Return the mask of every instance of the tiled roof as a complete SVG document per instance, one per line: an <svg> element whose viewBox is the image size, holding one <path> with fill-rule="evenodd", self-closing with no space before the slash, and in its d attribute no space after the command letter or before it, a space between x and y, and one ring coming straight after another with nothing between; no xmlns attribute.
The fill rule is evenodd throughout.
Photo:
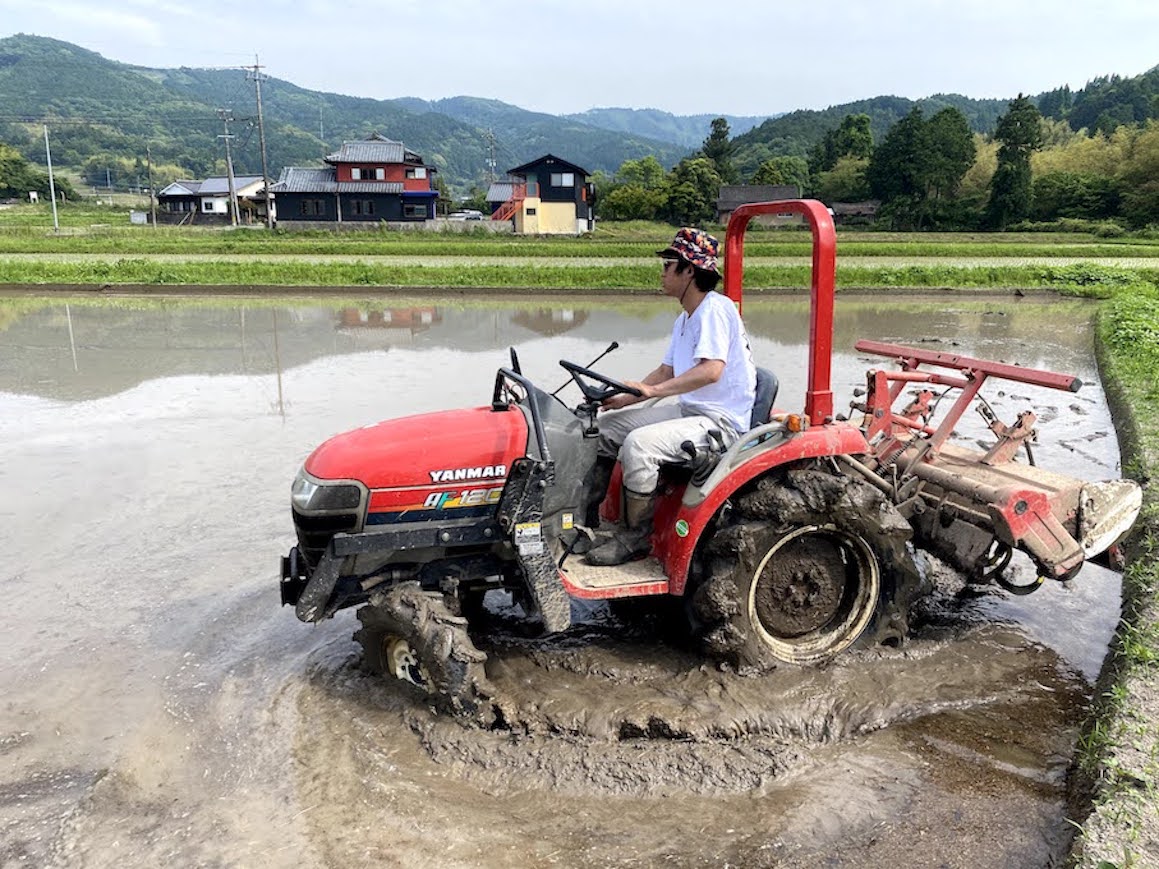
<svg viewBox="0 0 1159 869"><path fill-rule="evenodd" d="M399 182L367 181L349 182L336 182L334 168L284 167L277 183L271 185L271 193L370 193L395 194L403 192L403 184Z"/></svg>
<svg viewBox="0 0 1159 869"><path fill-rule="evenodd" d="M718 210L730 210L741 204L792 199L799 198L799 189L794 185L722 185L719 191L717 203Z"/></svg>
<svg viewBox="0 0 1159 869"><path fill-rule="evenodd" d="M399 164L406 163L419 165L423 163L421 156L408 149L401 143L375 133L367 139L351 142L344 142L340 150L323 158L329 163L350 163L354 162Z"/></svg>

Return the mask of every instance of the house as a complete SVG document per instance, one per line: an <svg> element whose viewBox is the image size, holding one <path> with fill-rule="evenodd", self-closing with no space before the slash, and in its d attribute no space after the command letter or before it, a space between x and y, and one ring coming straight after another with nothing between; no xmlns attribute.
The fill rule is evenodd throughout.
<svg viewBox="0 0 1159 869"><path fill-rule="evenodd" d="M589 183L587 170L551 154L509 170L507 179L492 183L487 194L492 220L501 221L512 220L516 234L579 234L593 229L593 186Z"/></svg>
<svg viewBox="0 0 1159 869"><path fill-rule="evenodd" d="M859 202L833 202L831 208L834 218L834 223L838 225L868 225L874 223L880 203L875 200Z"/></svg>
<svg viewBox="0 0 1159 869"><path fill-rule="evenodd" d="M757 202L765 202L799 198L800 192L796 185L722 185L719 191L716 205L717 219L721 224L726 223L739 205ZM760 221L774 224L795 223L800 222L800 216L787 214L758 218Z"/></svg>
<svg viewBox="0 0 1159 869"><path fill-rule="evenodd" d="M201 180L178 180L168 185L157 193L158 222L189 224L196 223L227 224L232 223L229 180L227 176L214 176ZM265 221L265 201L263 179L260 175L234 175L234 193L238 199L239 223L259 223Z"/></svg>
<svg viewBox="0 0 1159 869"><path fill-rule="evenodd" d="M343 143L339 151L324 158L325 168L286 167L270 190L277 200L279 225L358 224L376 224L382 222L420 222L434 219L438 193L433 185L434 167L425 165L422 157L397 142L376 133L364 140Z"/></svg>

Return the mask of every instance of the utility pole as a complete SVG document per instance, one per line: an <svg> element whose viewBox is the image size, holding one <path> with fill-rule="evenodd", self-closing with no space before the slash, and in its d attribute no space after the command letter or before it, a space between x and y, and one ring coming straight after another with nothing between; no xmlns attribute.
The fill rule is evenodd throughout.
<svg viewBox="0 0 1159 869"><path fill-rule="evenodd" d="M53 170L49 142L49 138L47 125L44 125L44 132L47 164L50 187L50 197L52 201L52 208L54 228L54 232L59 232L59 227Z"/></svg>
<svg viewBox="0 0 1159 869"><path fill-rule="evenodd" d="M495 181L496 173L496 153L495 137L492 129L488 128L487 133L487 137L489 144L489 155L487 165L487 171L486 175L488 184L489 185Z"/></svg>
<svg viewBox="0 0 1159 869"><path fill-rule="evenodd" d="M263 184L266 206L267 229L273 229L273 215L272 200L269 188L269 179L267 166L266 143L264 132L261 92L261 81L263 77L257 54L255 54L255 63L253 67L253 78L255 85L258 125L262 168Z"/></svg>
<svg viewBox="0 0 1159 869"><path fill-rule="evenodd" d="M238 226L238 207L232 161L230 140L234 137L229 133L228 123L233 119L231 111L218 108L217 112L224 125L224 134L217 137L224 139L225 144L228 184L230 206L231 210L231 223L234 227Z"/></svg>
<svg viewBox="0 0 1159 869"><path fill-rule="evenodd" d="M150 193L150 205L152 224L154 230L157 226L156 199L152 172L151 153L151 145L147 144L147 153L148 181Z"/></svg>

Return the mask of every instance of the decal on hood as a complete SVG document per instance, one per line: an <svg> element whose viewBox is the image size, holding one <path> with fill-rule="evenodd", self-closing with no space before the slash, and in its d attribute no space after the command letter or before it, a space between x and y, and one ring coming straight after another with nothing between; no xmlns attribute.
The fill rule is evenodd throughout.
<svg viewBox="0 0 1159 869"><path fill-rule="evenodd" d="M474 467L438 470L429 471L432 482L439 483L505 477L507 473L507 466L502 464Z"/></svg>

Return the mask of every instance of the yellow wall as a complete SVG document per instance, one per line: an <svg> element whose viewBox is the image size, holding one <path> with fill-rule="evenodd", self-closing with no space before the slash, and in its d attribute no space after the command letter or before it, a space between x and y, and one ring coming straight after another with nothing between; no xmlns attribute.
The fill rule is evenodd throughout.
<svg viewBox="0 0 1159 869"><path fill-rule="evenodd" d="M515 215L515 229L516 233L535 234L577 234L577 221L575 204L570 202L545 202L537 197L529 197L524 200L522 210ZM536 213L530 215L526 213L528 208L534 209Z"/></svg>

